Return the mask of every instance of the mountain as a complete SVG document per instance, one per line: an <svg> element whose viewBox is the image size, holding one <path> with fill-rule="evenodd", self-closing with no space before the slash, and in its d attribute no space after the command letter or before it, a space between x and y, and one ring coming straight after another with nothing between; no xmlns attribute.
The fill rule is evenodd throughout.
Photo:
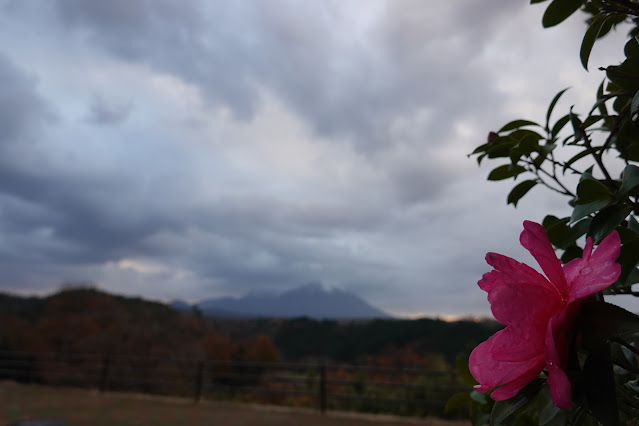
<svg viewBox="0 0 639 426"><path fill-rule="evenodd" d="M208 316L229 316L266 317L306 317L320 319L326 318L337 319L355 319L390 318L390 315L371 305L353 293L335 288L326 289L320 284L315 283L302 286L279 294L253 291L239 298L226 297L206 300L196 303L196 305L202 313Z"/></svg>

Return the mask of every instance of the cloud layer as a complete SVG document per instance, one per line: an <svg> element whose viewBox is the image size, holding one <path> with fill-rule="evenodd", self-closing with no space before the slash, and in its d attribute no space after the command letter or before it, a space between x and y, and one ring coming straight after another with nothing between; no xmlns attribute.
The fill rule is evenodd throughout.
<svg viewBox="0 0 639 426"><path fill-rule="evenodd" d="M465 156L495 128L519 116L541 117L554 93L568 85L575 87L566 102L586 102L597 76L583 74L575 57L584 26L578 17L553 30L541 30L541 9L521 2L454 0L434 6L414 0L299 2L280 0L228 2L187 1L59 0L46 4L0 0L0 163L0 288L27 293L51 291L64 282L91 281L108 290L161 299L193 299L242 294L251 289L283 290L313 281L353 290L377 306L400 315L485 314L489 308L476 282L487 269L482 257L486 251L498 251L528 260L516 243L523 218L540 221L546 213L568 214L563 201L540 191L515 210L504 205L510 183L485 183L486 171ZM593 61L606 59L621 52L594 51Z"/></svg>

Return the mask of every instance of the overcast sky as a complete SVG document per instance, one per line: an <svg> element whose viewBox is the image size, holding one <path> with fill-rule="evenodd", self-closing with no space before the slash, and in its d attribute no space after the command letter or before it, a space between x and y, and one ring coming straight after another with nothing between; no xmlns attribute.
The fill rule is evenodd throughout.
<svg viewBox="0 0 639 426"><path fill-rule="evenodd" d="M567 201L535 187L516 209L505 204L512 182L489 183L484 178L497 163L479 166L466 156L494 130L514 118L543 119L547 105L557 91L572 86L557 108L587 111L602 76L596 67L620 61L623 43L595 46L589 74L581 68L577 54L584 30L583 17L576 15L557 28L542 30L541 17L546 4L530 6L528 0L451 0L435 2L416 0L255 1L141 0L0 0L0 291L46 294L66 283L90 282L107 291L162 300L239 296L252 289L283 291L312 281L353 291L381 309L399 315L489 314L488 302L475 283L488 268L483 257L490 250L535 264L517 242L524 218L540 222L547 213L569 216Z"/></svg>

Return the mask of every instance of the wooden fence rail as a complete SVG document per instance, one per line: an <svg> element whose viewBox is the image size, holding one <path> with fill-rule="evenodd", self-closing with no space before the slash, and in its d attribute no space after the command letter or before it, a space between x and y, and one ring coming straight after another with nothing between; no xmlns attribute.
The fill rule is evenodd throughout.
<svg viewBox="0 0 639 426"><path fill-rule="evenodd" d="M234 400L263 403L315 407L323 413L330 409L391 413L417 416L434 415L443 416L445 403L454 393L470 390L461 383L455 372L412 368L394 368L347 365L296 363L268 363L168 358L95 354L24 352L12 351L0 351L0 380L14 380L19 382L40 383L55 386L76 386L96 388L102 393L112 391L126 391L172 395L191 398L197 403L203 398Z"/></svg>

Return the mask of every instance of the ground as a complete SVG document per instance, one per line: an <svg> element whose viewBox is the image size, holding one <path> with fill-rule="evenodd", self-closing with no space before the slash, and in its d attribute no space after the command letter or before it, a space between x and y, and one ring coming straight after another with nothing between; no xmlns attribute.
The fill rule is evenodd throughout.
<svg viewBox="0 0 639 426"><path fill-rule="evenodd" d="M195 404L190 400L133 394L111 393L100 394L94 390L46 387L37 385L27 385L10 382L0 382L0 425L6 425L14 421L32 419L65 419L69 426L104 425L130 426L151 425L155 426L198 425L253 426L259 425L280 426L376 426L405 425L454 426L469 426L469 421L448 421L432 418L420 419L381 415L368 415L339 412L329 412L323 415L315 410L221 402L205 400Z"/></svg>

